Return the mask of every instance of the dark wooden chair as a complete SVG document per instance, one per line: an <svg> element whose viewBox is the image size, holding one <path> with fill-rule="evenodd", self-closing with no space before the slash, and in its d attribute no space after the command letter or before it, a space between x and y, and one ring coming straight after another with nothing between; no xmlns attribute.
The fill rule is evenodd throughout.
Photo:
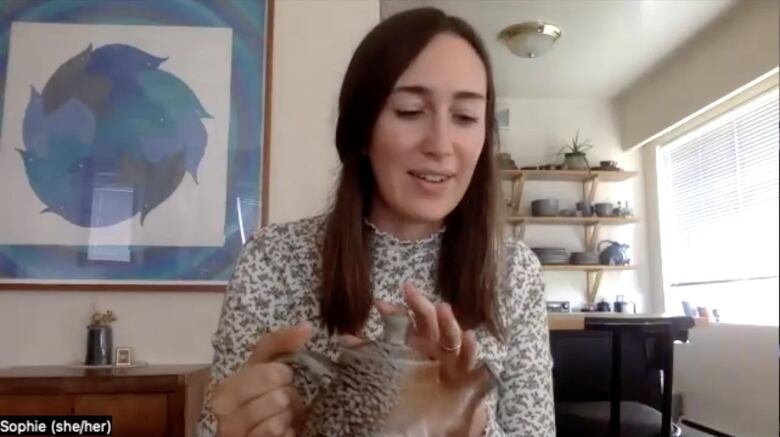
<svg viewBox="0 0 780 437"><path fill-rule="evenodd" d="M552 331L551 344L554 363L554 379L556 403L556 418L559 437L575 436L582 437L593 436L668 437L680 435L679 428L672 423L673 346L676 341L687 341L688 331L694 324L691 318L643 318L621 319L605 317L590 317L585 321L585 331Z"/></svg>

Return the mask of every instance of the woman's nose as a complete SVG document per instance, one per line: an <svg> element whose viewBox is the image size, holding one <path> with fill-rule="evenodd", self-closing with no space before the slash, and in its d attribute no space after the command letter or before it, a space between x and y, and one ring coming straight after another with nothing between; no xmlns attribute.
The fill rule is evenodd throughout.
<svg viewBox="0 0 780 437"><path fill-rule="evenodd" d="M453 153L453 138L452 131L453 127L450 120L449 114L437 113L435 117L432 117L429 125L427 134L422 146L422 151L427 155L438 158L446 157Z"/></svg>

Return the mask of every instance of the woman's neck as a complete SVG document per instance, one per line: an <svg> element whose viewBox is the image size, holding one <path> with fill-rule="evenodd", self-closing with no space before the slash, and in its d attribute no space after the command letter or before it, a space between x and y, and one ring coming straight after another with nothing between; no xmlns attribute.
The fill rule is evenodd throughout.
<svg viewBox="0 0 780 437"><path fill-rule="evenodd" d="M369 221L379 230L389 234L399 239L408 241L421 240L439 231L443 225L442 221L434 221L436 222L414 220L408 219L395 212L390 210L387 206L375 201L368 216Z"/></svg>

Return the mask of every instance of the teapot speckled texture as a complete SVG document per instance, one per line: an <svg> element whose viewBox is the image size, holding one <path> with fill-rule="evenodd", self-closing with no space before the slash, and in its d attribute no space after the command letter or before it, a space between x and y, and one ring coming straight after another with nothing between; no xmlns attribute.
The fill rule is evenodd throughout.
<svg viewBox="0 0 780 437"><path fill-rule="evenodd" d="M405 314L384 315L384 337L379 341L370 341L358 345L341 347L337 360L333 362L323 355L308 351L286 356L281 359L292 367L297 377L306 371L317 376L319 389L307 409L306 420L299 435L303 437L341 436L360 437L423 437L444 436L447 429L466 425L465 420L473 415L474 410L489 392L497 386L497 380L485 363L456 378L443 378L439 362L431 360L406 345L406 333L411 319Z"/></svg>

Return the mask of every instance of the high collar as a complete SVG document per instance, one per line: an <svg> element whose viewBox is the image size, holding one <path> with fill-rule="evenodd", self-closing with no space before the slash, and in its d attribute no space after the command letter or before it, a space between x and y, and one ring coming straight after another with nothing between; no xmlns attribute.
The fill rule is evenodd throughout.
<svg viewBox="0 0 780 437"><path fill-rule="evenodd" d="M412 239L410 240L402 239L382 230L378 229L368 218L364 218L364 222L370 230L374 244L379 246L390 247L437 247L440 243L446 227L442 227L437 231L421 239Z"/></svg>

